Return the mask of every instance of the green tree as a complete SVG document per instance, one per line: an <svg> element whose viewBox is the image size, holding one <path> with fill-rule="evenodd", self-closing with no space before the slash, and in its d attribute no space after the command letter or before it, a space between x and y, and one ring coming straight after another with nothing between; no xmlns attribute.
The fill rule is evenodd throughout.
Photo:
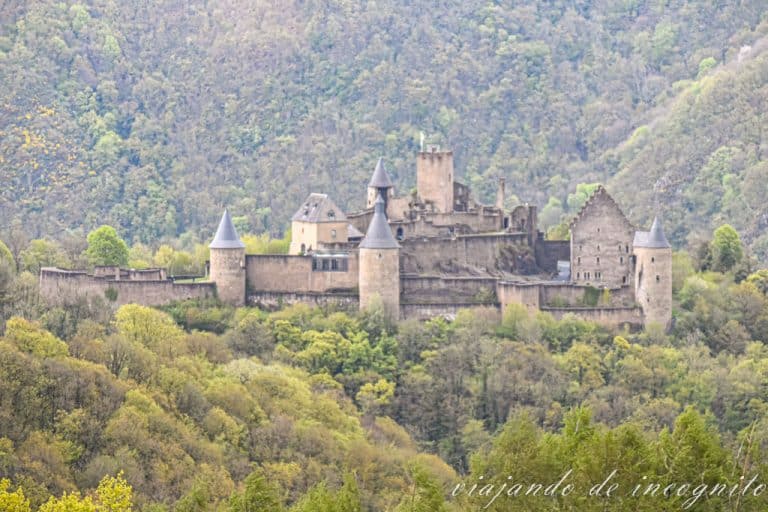
<svg viewBox="0 0 768 512"><path fill-rule="evenodd" d="M244 482L245 487L242 493L233 494L229 501L229 512L247 512L261 510L268 510L278 512L284 509L279 497L278 491L275 487L265 476L262 470L258 469L248 475Z"/></svg>
<svg viewBox="0 0 768 512"><path fill-rule="evenodd" d="M117 234L116 230L112 226L102 225L102 226L90 232L87 237L88 246L86 250L86 255L91 265L111 265L126 266L128 262L129 251L126 243Z"/></svg>
<svg viewBox="0 0 768 512"><path fill-rule="evenodd" d="M711 243L712 265L712 269L721 272L727 272L734 268L737 264L741 262L743 255L743 247L739 235L733 227L726 223L715 230L713 239Z"/></svg>
<svg viewBox="0 0 768 512"><path fill-rule="evenodd" d="M398 512L442 512L446 510L443 490L434 477L423 467L419 465L414 465L410 470L411 482L410 487L395 510Z"/></svg>
<svg viewBox="0 0 768 512"><path fill-rule="evenodd" d="M23 490L19 488L12 492L9 492L10 482L8 479L0 479L0 510L7 512L30 512L30 505L29 500L25 498Z"/></svg>

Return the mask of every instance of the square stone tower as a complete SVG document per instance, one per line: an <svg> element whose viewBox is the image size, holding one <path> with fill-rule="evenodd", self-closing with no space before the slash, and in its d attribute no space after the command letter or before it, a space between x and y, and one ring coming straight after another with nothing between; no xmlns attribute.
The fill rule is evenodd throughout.
<svg viewBox="0 0 768 512"><path fill-rule="evenodd" d="M417 157L417 189L419 197L423 202L433 204L436 210L443 213L452 213L454 204L454 171L452 151L441 151L433 145L425 152L420 152Z"/></svg>

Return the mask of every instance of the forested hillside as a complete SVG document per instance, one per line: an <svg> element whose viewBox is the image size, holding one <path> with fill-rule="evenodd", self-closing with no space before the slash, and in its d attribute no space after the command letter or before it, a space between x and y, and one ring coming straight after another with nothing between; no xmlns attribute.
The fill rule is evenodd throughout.
<svg viewBox="0 0 768 512"><path fill-rule="evenodd" d="M606 511L764 511L768 505L768 396L768 270L745 274L741 261L723 269L722 248L713 242L709 265L723 271L695 271L703 263L679 252L674 255L675 326L669 334L653 324L643 332L613 331L570 315L560 319L513 304L501 313L493 308L460 311L454 320L388 322L380 304L362 312L294 306L270 313L251 308L234 309L215 302L174 303L160 310L129 304L114 311L107 301L80 302L50 309L38 301L35 276L28 272L0 274L0 510L16 512L283 512L423 512L567 510ZM489 494L468 494L473 485L550 485L570 471L565 483L575 488L568 496L503 495L491 504ZM610 498L587 495L589 490L613 472L620 491ZM646 485L673 486L674 494L645 493ZM12 256L0 248L0 264ZM639 495L630 495L636 484L644 484Z"/></svg>
<svg viewBox="0 0 768 512"><path fill-rule="evenodd" d="M764 59L760 55L764 1L728 3L690 1L450 2L428 5L403 2L280 1L173 2L95 0L78 3L41 0L33 2L4 2L0 10L0 229L20 222L32 238L59 237L64 229L113 224L128 241L149 243L188 232L192 238L208 238L223 205L230 205L247 232L281 234L296 204L309 189L332 192L339 203L351 209L363 204L364 188L377 157L383 156L402 191L414 185L414 157L422 131L428 142L450 146L455 151L459 175L486 201L492 197L496 176L504 176L517 198L547 207L547 222L556 223L577 183L599 181L611 184L636 222L648 221L653 204L673 205L669 225L678 244L700 229L711 232L713 218L730 219L764 259L766 242L758 238L766 208L748 197L733 199L734 190L754 191L761 182Z"/></svg>

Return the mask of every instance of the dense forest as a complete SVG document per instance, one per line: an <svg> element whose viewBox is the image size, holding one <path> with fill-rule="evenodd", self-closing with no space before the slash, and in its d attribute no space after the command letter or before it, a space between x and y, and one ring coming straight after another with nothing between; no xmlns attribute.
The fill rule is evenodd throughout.
<svg viewBox="0 0 768 512"><path fill-rule="evenodd" d="M732 222L761 261L768 260L765 204L760 200L767 176L764 145L767 56L763 0L734 2L629 0L623 1L445 2L425 6L397 0L391 2L311 0L281 2L207 1L86 0L80 3L40 0L0 3L0 232L5 240L21 229L32 238L80 236L106 221L129 241L154 245L181 236L201 242L209 238L224 204L231 207L243 232L281 237L297 204L309 190L329 192L348 210L363 206L365 184L378 157L383 155L402 193L414 186L414 158L423 132L428 143L439 143L455 150L458 175L486 202L492 199L497 176L505 176L516 201L528 201L541 207L544 229L572 211L568 196L579 183L603 182L623 203L631 220L645 227L660 209L676 246L693 245L723 221Z"/></svg>
<svg viewBox="0 0 768 512"><path fill-rule="evenodd" d="M127 304L115 310L107 301L76 302L52 309L39 302L35 269L55 259L81 258L84 264L104 263L97 258L132 258L137 253L105 226L89 234L86 249L78 256L51 242L33 240L18 255L0 244L0 510L52 512L242 512L259 510L305 512L536 510L710 510L759 511L768 508L768 272L755 266L732 227L723 226L714 231L711 242L692 255L680 251L673 255L674 327L668 332L652 324L642 331L611 330L569 315L558 321L547 313L530 313L523 305L460 311L455 319L390 322L378 304L362 312L296 305L272 312L191 301L155 308ZM156 259L173 250L166 246L153 255Z"/></svg>

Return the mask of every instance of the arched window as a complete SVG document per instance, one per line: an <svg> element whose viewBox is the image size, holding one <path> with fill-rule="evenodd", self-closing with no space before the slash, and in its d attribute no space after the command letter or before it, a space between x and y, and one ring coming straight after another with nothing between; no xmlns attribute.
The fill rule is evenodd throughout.
<svg viewBox="0 0 768 512"><path fill-rule="evenodd" d="M396 231L396 238L399 240L403 240L404 236L404 232L402 227L398 227Z"/></svg>

